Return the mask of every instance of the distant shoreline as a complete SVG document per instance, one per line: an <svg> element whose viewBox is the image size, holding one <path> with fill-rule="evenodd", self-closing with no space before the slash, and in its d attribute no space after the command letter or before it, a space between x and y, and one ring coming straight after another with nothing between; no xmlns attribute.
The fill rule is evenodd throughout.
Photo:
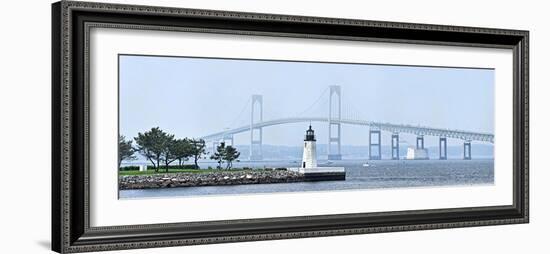
<svg viewBox="0 0 550 254"><path fill-rule="evenodd" d="M277 163L281 162L286 163L294 163L296 167L300 166L301 158L302 157L294 159L265 159L260 161L254 160L250 161L245 159L241 160L238 162L234 162L234 165L249 164L249 163L260 164ZM337 161L332 162L360 162L362 163L367 161L372 162L390 162L411 161L415 161L402 158L398 160L394 160L385 157L381 160L370 160L368 157L362 158L347 158ZM149 161L122 161L122 167L131 166L148 165L148 169L153 168L153 166L149 164ZM434 157L424 161L442 162L451 161L451 162L458 161L464 161L463 157L450 157L446 160L440 160ZM473 157L470 161L490 160L494 160L494 157ZM198 165L211 165L216 166L218 162L214 161L201 161ZM325 159L318 159L318 161L323 162L330 161ZM163 170L162 165L160 170Z"/></svg>

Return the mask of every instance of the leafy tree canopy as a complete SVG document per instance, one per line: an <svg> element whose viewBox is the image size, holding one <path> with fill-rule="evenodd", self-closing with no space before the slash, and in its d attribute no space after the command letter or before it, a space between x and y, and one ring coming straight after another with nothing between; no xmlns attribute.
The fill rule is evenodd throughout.
<svg viewBox="0 0 550 254"><path fill-rule="evenodd" d="M156 172L158 172L161 160L165 157L167 148L174 139L174 135L168 134L160 129L159 127L155 127L150 130L146 132L142 133L138 133L138 136L133 139L136 141L137 146L137 150L144 156L153 163Z"/></svg>
<svg viewBox="0 0 550 254"><path fill-rule="evenodd" d="M220 169L221 169L221 164L223 163L225 155L225 144L226 143L222 142L216 147L216 152L210 157L211 159L217 161L218 165L217 168Z"/></svg>
<svg viewBox="0 0 550 254"><path fill-rule="evenodd" d="M133 147L133 141L131 140L126 140L125 136L119 135L118 141L119 145L119 148L118 165L120 169L121 162L125 160L133 160L137 158L134 156L135 150Z"/></svg>
<svg viewBox="0 0 550 254"><path fill-rule="evenodd" d="M195 167L198 168L198 161L202 156L206 154L205 150L206 148L206 144L204 140L202 139L190 139L189 141L191 145L191 148L190 153L194 160Z"/></svg>
<svg viewBox="0 0 550 254"><path fill-rule="evenodd" d="M237 160L240 155L240 152L236 151L238 150L232 146L226 146L224 150L223 158L227 163L227 169L231 169L233 161Z"/></svg>

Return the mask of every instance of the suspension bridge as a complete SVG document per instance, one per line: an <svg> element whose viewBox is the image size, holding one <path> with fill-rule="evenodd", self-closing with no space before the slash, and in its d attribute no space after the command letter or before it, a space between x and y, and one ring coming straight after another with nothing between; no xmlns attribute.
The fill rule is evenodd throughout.
<svg viewBox="0 0 550 254"><path fill-rule="evenodd" d="M252 95L250 100L250 113L249 122L238 127L230 128L201 137L207 142L211 142L213 147L220 142L229 142L233 144L235 134L248 133L250 137L249 159L254 161L262 160L263 129L272 126L305 122L325 122L328 127L327 148L328 146L328 160L342 160L341 147L342 125L352 125L365 126L369 128L369 142L368 147L370 160L382 160L381 146L382 148L381 131L391 132L391 159L396 160L400 159L399 150L399 133L404 133L416 135L416 149L424 149L424 136L432 136L439 137L439 160L447 160L447 138L463 140L463 158L467 160L471 159L471 141L494 143L494 135L490 133L475 132L471 131L436 128L403 124L396 124L364 120L359 116L342 114L342 92L340 86L334 85L324 91L309 109L319 104L328 111L326 116L304 116L308 110L302 112L301 116L283 117L268 120L264 120L263 95ZM328 92L328 106L320 103L326 92Z"/></svg>

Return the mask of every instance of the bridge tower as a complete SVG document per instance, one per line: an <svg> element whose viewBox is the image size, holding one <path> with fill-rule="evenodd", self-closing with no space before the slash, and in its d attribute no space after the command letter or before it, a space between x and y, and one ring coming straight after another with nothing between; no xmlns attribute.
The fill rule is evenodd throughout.
<svg viewBox="0 0 550 254"><path fill-rule="evenodd" d="M439 159L442 160L447 160L447 141L446 137L440 137L439 140Z"/></svg>
<svg viewBox="0 0 550 254"><path fill-rule="evenodd" d="M221 142L223 142L227 145L230 146L234 146L234 138L233 134L224 134L224 136L222 138Z"/></svg>
<svg viewBox="0 0 550 254"><path fill-rule="evenodd" d="M464 154L464 160L471 160L471 142L470 140L466 140L464 143L464 151L463 156Z"/></svg>
<svg viewBox="0 0 550 254"><path fill-rule="evenodd" d="M341 151L341 122L340 124L341 116L341 87L337 85L330 86L329 100L328 123L328 160L342 160ZM333 107L333 94L335 97L336 107ZM333 147L334 143L336 146L336 151L333 151Z"/></svg>
<svg viewBox="0 0 550 254"><path fill-rule="evenodd" d="M211 150L212 148L212 154L216 153L217 151L217 146L218 146L220 142L216 140L214 140L213 142L212 140L212 145Z"/></svg>
<svg viewBox="0 0 550 254"><path fill-rule="evenodd" d="M259 123L263 121L263 99L262 95L252 95L251 102L251 110L250 133L250 143L249 160L262 160L262 144L263 132L261 127L254 127L254 124Z"/></svg>
<svg viewBox="0 0 550 254"><path fill-rule="evenodd" d="M418 135L416 139L416 149L424 149L424 136L422 135Z"/></svg>
<svg viewBox="0 0 550 254"><path fill-rule="evenodd" d="M376 128L374 129L370 129L369 132L369 159L372 160L381 160L381 130L380 130ZM374 154L373 152L373 148L376 148L375 152ZM392 143L393 141L393 136L392 138ZM393 155L393 150L392 153Z"/></svg>
<svg viewBox="0 0 550 254"><path fill-rule="evenodd" d="M391 155L392 155L391 159L394 160L399 160L399 133L393 133L391 137Z"/></svg>

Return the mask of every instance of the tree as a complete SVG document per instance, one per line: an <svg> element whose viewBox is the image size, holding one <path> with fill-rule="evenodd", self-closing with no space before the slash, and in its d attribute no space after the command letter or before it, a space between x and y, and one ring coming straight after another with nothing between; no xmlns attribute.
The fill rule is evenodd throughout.
<svg viewBox="0 0 550 254"><path fill-rule="evenodd" d="M198 160L200 159L203 154L205 154L206 144L204 140L202 139L190 139L189 141L191 145L190 153L194 160L194 164L197 169L199 168L198 164Z"/></svg>
<svg viewBox="0 0 550 254"><path fill-rule="evenodd" d="M165 172L168 172L169 168L169 165L176 160L177 160L176 153L176 140L174 139L174 135L172 135L168 134L163 153L162 154L162 159L165 163Z"/></svg>
<svg viewBox="0 0 550 254"><path fill-rule="evenodd" d="M231 169L233 161L237 159L240 155L240 152L236 151L238 150L232 146L226 146L224 150L223 158L227 163L226 169Z"/></svg>
<svg viewBox="0 0 550 254"><path fill-rule="evenodd" d="M183 139L176 139L172 144L171 149L175 159L178 160L178 164L180 167L182 166L184 161L188 160L188 158L192 156L191 151L192 147L189 139L185 138Z"/></svg>
<svg viewBox="0 0 550 254"><path fill-rule="evenodd" d="M161 160L164 154L169 143L173 139L173 135L170 135L163 131L159 127L155 127L149 131L142 133L138 133L138 136L133 139L136 141L137 146L137 150L151 162L155 168L155 172L158 172L160 165Z"/></svg>
<svg viewBox="0 0 550 254"><path fill-rule="evenodd" d="M216 147L216 151L209 159L216 160L218 164L217 168L221 170L221 166L224 160L225 154L225 148L226 150L225 144L226 143L222 142Z"/></svg>
<svg viewBox="0 0 550 254"><path fill-rule="evenodd" d="M137 158L134 155L135 151L132 144L134 142L131 140L126 140L125 136L119 135L118 141L119 145L118 167L120 168L122 160L133 160Z"/></svg>

